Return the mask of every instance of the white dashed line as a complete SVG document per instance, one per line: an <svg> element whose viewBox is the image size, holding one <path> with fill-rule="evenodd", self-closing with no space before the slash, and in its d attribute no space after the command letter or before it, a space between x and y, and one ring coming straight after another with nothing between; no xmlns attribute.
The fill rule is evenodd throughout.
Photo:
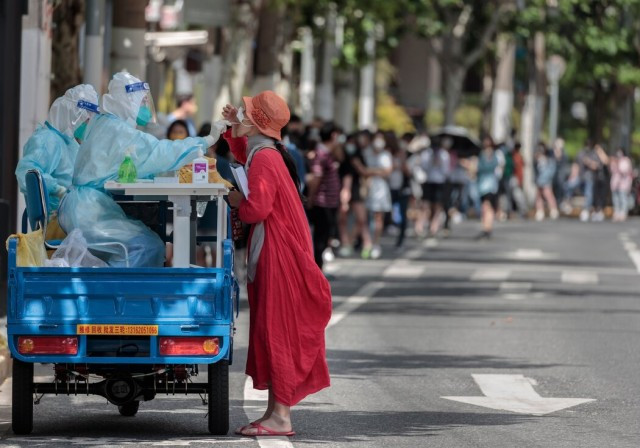
<svg viewBox="0 0 640 448"><path fill-rule="evenodd" d="M503 281L508 279L510 275L510 270L483 269L479 269L472 274L470 278L473 281L486 281L490 280L495 281Z"/></svg>
<svg viewBox="0 0 640 448"><path fill-rule="evenodd" d="M622 233L618 236L628 254L635 266L638 273L640 273L640 250L638 250L636 244L632 243L628 234L626 233Z"/></svg>
<svg viewBox="0 0 640 448"><path fill-rule="evenodd" d="M598 274L594 272L584 271L562 271L562 283L579 284L598 284L599 280Z"/></svg>

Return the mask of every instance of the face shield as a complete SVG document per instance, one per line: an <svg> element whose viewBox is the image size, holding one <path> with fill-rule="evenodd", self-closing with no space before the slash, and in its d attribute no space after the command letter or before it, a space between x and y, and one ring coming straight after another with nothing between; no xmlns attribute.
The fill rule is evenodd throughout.
<svg viewBox="0 0 640 448"><path fill-rule="evenodd" d="M53 103L50 109L47 121L56 129L60 132L70 137L82 138L86 124L95 114L99 113L98 104L98 96L92 86L88 85L79 85L70 89L61 97L56 99Z"/></svg>
<svg viewBox="0 0 640 448"><path fill-rule="evenodd" d="M139 126L144 127L151 123L155 124L157 121L156 113L153 100L148 83L144 82L137 82L139 83L129 84L125 86L126 93L131 96L131 100L133 104L139 104L136 119L136 124Z"/></svg>
<svg viewBox="0 0 640 448"><path fill-rule="evenodd" d="M89 121L93 115L99 114L99 109L98 105L84 100L79 100L77 103L77 107L81 112L78 116L76 122L72 124L75 129L74 136L77 140L82 141Z"/></svg>

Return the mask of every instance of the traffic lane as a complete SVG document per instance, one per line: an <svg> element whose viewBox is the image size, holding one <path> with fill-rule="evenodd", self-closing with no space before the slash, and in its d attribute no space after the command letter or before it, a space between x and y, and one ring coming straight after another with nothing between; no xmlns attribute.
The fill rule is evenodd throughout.
<svg viewBox="0 0 640 448"><path fill-rule="evenodd" d="M552 293L566 286L543 281L547 294L531 301L513 303L502 299L498 288L491 294L481 288L474 294L467 293L474 287L452 288L438 297L431 294L432 278L425 278L423 287L414 286L415 290L384 290L328 333L330 366L334 385L328 393L341 397L323 401L351 404L338 409L327 406L303 411L302 441L313 446L313 439L337 446L342 442L355 441L363 446L415 446L415 437L439 434L439 438L427 438L429 446L502 446L505 439L523 446L586 446L603 446L613 440L620 446L636 446L631 441L638 437L632 428L638 416L638 401L629 397L629 390L637 390L638 383L630 374L638 364L638 356L628 352L636 336L638 305L631 293L637 289L637 282L631 281L626 296L616 298L604 290L590 297L584 294L565 297ZM537 390L542 397L596 397L598 401L542 417L522 416L443 401L440 397L446 395L476 396L481 395L470 374L481 372L522 373L538 381ZM316 420L322 422L316 429L305 425ZM329 428L329 436L322 436L322 427ZM576 428L582 435L573 434L568 428ZM482 428L491 424L489 431Z"/></svg>

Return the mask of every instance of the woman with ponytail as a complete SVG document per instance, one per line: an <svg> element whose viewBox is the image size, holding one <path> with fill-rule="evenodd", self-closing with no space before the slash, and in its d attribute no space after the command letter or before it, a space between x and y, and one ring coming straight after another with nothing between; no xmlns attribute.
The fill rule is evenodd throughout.
<svg viewBox="0 0 640 448"><path fill-rule="evenodd" d="M247 168L249 194L246 198L239 192L233 191L228 195L231 206L238 209L240 220L251 225L247 272L250 313L249 345L246 372L253 380L253 388L270 392L268 405L263 417L237 430L237 434L247 436L294 436L289 409L307 396L329 386L329 374L326 360L324 332L331 315L331 292L328 282L314 261L312 242L299 190L299 183L294 161L280 142L282 129L289 121L290 113L286 103L272 91L265 91L254 97L243 97L244 107L237 109L230 105L224 106L223 115L233 126L224 136L237 160Z"/></svg>

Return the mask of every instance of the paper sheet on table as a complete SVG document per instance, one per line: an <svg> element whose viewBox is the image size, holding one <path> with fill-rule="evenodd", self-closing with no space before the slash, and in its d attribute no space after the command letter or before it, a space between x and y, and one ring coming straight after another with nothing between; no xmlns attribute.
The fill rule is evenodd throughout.
<svg viewBox="0 0 640 448"><path fill-rule="evenodd" d="M249 193L248 181L245 170L243 166L238 166L236 167L232 167L231 169L237 185L240 191L244 196L244 197L248 199Z"/></svg>

